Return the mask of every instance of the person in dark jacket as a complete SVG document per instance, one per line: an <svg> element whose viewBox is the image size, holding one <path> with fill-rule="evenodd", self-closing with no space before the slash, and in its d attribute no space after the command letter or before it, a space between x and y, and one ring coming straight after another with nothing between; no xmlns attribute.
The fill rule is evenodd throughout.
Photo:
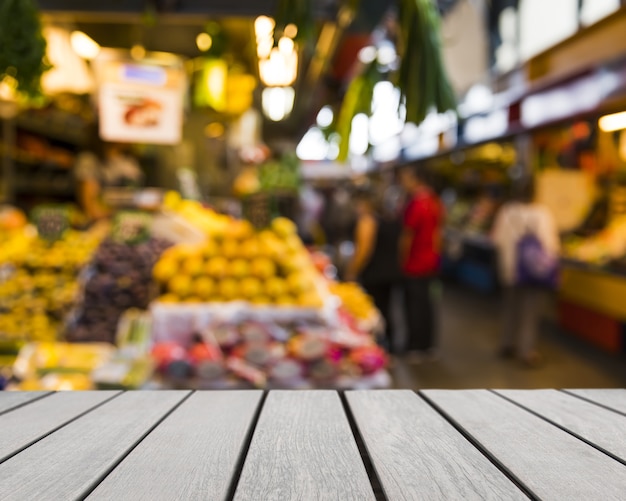
<svg viewBox="0 0 626 501"><path fill-rule="evenodd" d="M391 312L391 302L393 289L400 285L402 276L398 260L398 241L401 230L401 222L390 215L384 215L379 211L373 194L367 191L362 191L357 193L354 199L357 213L357 220L354 239L355 245L355 250L353 258L348 267L345 278L350 281L358 281L372 298L384 319L385 323L385 346L388 351L393 354L396 348L394 336L396 330L393 324Z"/></svg>

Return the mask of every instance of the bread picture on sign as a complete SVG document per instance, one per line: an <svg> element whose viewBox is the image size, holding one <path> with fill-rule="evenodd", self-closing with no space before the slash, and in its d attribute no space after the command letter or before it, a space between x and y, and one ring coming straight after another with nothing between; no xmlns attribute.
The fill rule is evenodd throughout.
<svg viewBox="0 0 626 501"><path fill-rule="evenodd" d="M148 98L144 98L129 105L125 112L124 119L125 123L130 126L139 127L155 127L159 125L163 108L160 102Z"/></svg>

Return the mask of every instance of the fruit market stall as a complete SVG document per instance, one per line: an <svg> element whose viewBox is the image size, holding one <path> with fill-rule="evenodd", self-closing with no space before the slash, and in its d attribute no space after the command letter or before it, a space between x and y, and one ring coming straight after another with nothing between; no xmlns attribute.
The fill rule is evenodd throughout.
<svg viewBox="0 0 626 501"><path fill-rule="evenodd" d="M323 276L322 260L309 252L298 237L295 224L286 218L275 218L268 227L257 229L248 221L234 219L169 193L158 213L118 213L112 225L85 233L65 228L55 241L45 240L32 226L13 237L16 241L3 251L10 263L0 284L5 309L0 317L3 339L12 341L14 358L12 388L56 390L60 389L169 387L243 388L248 387L389 387L385 353L375 342L382 323L372 301L356 284L338 284ZM20 301L17 292L31 294Z"/></svg>
<svg viewBox="0 0 626 501"><path fill-rule="evenodd" d="M604 350L614 353L626 353L626 310L623 299L626 293L626 217L622 216L614 219L601 231L585 237L571 236L564 241L564 256L559 291L558 312L561 325L569 331Z"/></svg>
<svg viewBox="0 0 626 501"><path fill-rule="evenodd" d="M4 217L0 237L0 352L2 356L0 366L10 365L18 351L25 343L37 341L44 342L54 342L65 329L68 318L80 297L88 264L107 230L103 225L96 225L88 231L80 231L71 227L70 213L64 209L53 207L34 213L37 226L27 224L26 216L13 209L5 208L1 212L15 214L9 218Z"/></svg>
<svg viewBox="0 0 626 501"><path fill-rule="evenodd" d="M379 317L370 300L354 285L330 285L317 269L311 256L296 234L295 224L286 219L277 217L268 228L257 230L247 221L232 221L230 225L213 229L209 239L201 245L178 245L167 250L155 266L154 275L160 286L161 294L151 307L154 341L153 354L162 383L169 386L216 387L250 385L258 387L381 387L390 384L384 370L386 358L372 334Z"/></svg>

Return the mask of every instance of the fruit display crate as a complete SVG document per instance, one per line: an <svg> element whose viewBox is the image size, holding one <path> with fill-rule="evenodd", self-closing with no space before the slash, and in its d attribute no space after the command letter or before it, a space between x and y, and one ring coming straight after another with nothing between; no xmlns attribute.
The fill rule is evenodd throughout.
<svg viewBox="0 0 626 501"><path fill-rule="evenodd" d="M387 358L371 333L359 330L340 309L341 301L335 296L328 294L323 308L279 307L253 305L244 302L193 304L188 305L155 303L151 306L153 347L152 355L158 369L155 384L161 388L226 389L251 388L288 388L293 389L316 388L384 388L390 386L390 378L385 369Z"/></svg>

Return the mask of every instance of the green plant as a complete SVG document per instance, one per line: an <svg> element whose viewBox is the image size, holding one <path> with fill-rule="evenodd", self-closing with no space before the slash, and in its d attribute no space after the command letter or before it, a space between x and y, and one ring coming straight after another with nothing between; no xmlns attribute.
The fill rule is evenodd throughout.
<svg viewBox="0 0 626 501"><path fill-rule="evenodd" d="M259 179L260 187L262 192L297 192L300 186L300 162L295 154L290 153L284 155L278 160L271 160L259 166Z"/></svg>
<svg viewBox="0 0 626 501"><path fill-rule="evenodd" d="M349 153L349 144L353 118L358 114L363 113L370 116L372 111L372 104L374 87L381 77L375 60L365 67L363 71L353 79L349 85L345 95L337 121L336 131L340 139L339 146L338 161L343 162L347 160Z"/></svg>
<svg viewBox="0 0 626 501"><path fill-rule="evenodd" d="M431 0L399 0L399 10L400 34L398 49L401 59L401 63L397 78L397 84L401 92L406 108L406 121L420 124L431 109L442 112L456 108L456 99L444 66L441 51L440 20L435 3Z"/></svg>
<svg viewBox="0 0 626 501"><path fill-rule="evenodd" d="M39 11L33 0L0 0L0 81L9 76L17 82L17 91L27 98L35 98L41 94L41 88L40 83L42 74L50 68L45 60L46 50L46 41L42 33Z"/></svg>
<svg viewBox="0 0 626 501"><path fill-rule="evenodd" d="M442 112L456 109L456 98L444 67L441 50L440 19L435 2L431 0L398 0L398 21L400 32L397 42L397 50L401 61L399 69L392 78L401 92L400 104L406 107L406 121L420 124L431 110ZM374 61L364 67L362 72L353 79L346 92L337 123L336 131L340 138L340 149L338 160L344 162L348 157L352 119L359 113L371 114L371 103L374 85L383 78L377 62Z"/></svg>

